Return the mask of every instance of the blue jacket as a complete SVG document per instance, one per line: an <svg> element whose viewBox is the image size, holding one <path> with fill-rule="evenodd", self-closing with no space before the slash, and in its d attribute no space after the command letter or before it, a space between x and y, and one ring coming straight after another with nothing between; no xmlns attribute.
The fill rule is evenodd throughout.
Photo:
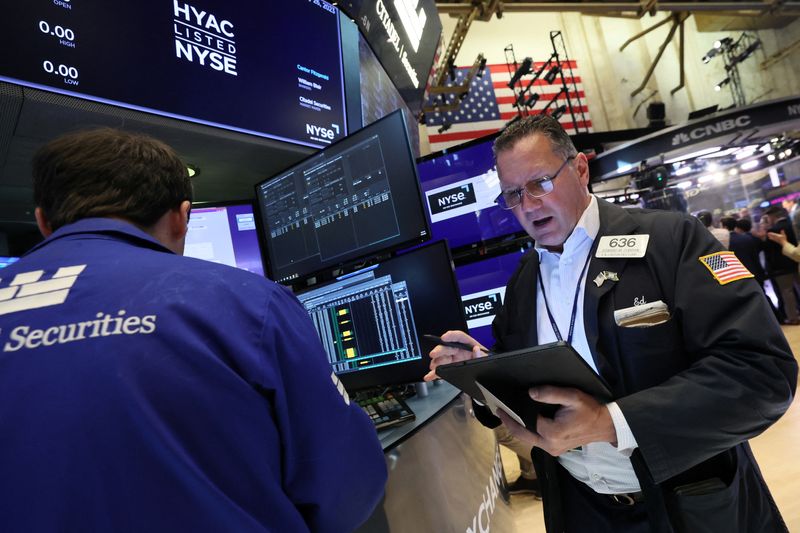
<svg viewBox="0 0 800 533"><path fill-rule="evenodd" d="M86 219L62 228L11 267L0 271L0 526L5 531L237 531L350 531L366 519L382 496L387 474L382 450L371 422L339 386L307 314L286 288L253 274L221 265L175 255L145 233L124 222L107 219Z"/></svg>

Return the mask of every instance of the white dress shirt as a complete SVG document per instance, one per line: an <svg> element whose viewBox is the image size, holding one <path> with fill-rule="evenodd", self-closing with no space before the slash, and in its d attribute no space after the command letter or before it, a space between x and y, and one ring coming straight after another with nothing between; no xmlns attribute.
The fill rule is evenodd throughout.
<svg viewBox="0 0 800 533"><path fill-rule="evenodd" d="M597 199L592 195L590 203L582 215L573 231L564 244L562 253L553 252L536 245L539 256L541 278L547 297L547 303L564 341L568 335L576 287L580 282L580 290L576 305L575 327L571 344L596 373L597 368L590 351L584 326L583 313L584 293L588 268L584 272L583 267L599 230L600 223ZM617 448L606 442L591 443L565 453L558 457L560 464L575 478L586 484L598 493L613 494L639 491L640 487L629 458L637 443L617 403L606 404L614 424L617 437ZM537 332L540 345L558 340L547 313L544 296L537 282Z"/></svg>

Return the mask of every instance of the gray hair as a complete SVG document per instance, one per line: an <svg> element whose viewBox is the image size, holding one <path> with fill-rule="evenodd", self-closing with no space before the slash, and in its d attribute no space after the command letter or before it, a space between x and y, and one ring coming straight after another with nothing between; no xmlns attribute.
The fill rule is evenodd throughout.
<svg viewBox="0 0 800 533"><path fill-rule="evenodd" d="M577 155L577 151L571 139L557 120L546 114L539 114L522 118L508 125L494 142L493 147L494 157L506 150L512 149L517 142L524 138L537 133L541 134L550 140L552 151L564 159Z"/></svg>

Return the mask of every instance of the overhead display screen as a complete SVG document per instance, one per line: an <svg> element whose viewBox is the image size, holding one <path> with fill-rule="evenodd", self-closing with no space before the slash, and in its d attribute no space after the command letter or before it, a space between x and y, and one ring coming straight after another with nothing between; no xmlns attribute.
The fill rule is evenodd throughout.
<svg viewBox="0 0 800 533"><path fill-rule="evenodd" d="M434 0L343 0L338 3L342 10L353 18L405 101L414 113L418 113L421 107L424 93L438 47L442 31L442 26Z"/></svg>
<svg viewBox="0 0 800 533"><path fill-rule="evenodd" d="M138 0L134 2L110 2L106 0L28 0L5 3L0 21L0 48L5 51L0 67L0 80L181 119L315 147L323 147L346 135L342 63L337 9L323 0L281 2L277 9L273 2L191 0Z"/></svg>

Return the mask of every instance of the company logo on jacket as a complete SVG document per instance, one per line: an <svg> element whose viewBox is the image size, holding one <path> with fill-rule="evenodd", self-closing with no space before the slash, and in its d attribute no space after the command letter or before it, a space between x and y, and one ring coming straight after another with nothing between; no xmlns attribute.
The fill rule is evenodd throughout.
<svg viewBox="0 0 800 533"><path fill-rule="evenodd" d="M102 312L95 313L94 319L78 322L54 325L40 329L26 325L15 326L10 332L8 340L4 342L2 329L0 329L0 339L4 352L13 352L23 348L32 349L83 340L88 338L105 337L116 335L150 334L156 330L156 315L138 316L126 316L126 310L118 310L115 316ZM74 285L87 265L61 266L50 279L42 279L45 271L39 270L16 274L7 286L0 289L0 316L31 310L61 305L66 301ZM3 281L0 277L0 287Z"/></svg>

